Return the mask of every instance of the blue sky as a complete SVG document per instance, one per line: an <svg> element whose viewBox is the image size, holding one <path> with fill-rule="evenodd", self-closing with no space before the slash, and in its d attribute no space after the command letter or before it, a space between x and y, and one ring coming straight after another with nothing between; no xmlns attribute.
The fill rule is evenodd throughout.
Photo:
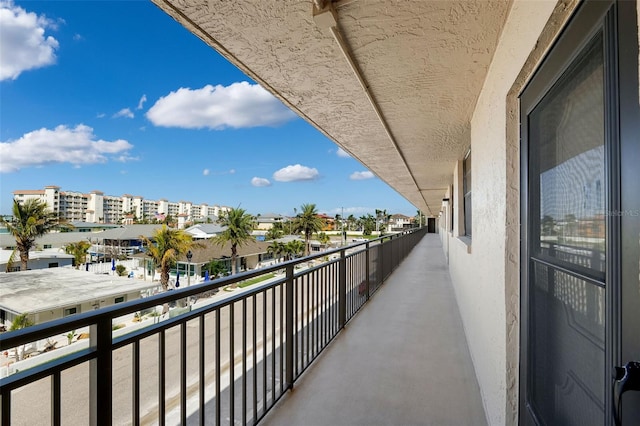
<svg viewBox="0 0 640 426"><path fill-rule="evenodd" d="M136 194L147 198L242 207L253 214L277 213L289 215L303 203L315 203L320 212L362 215L378 209L414 216L417 209L337 146L163 12L148 1L0 1L0 214L10 214L13 191L56 185L65 190L88 192L99 189L108 195Z"/></svg>

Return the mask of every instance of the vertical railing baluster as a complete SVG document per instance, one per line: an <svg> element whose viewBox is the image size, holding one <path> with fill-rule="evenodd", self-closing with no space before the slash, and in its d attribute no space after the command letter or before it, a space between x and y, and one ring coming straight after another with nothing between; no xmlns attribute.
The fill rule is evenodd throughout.
<svg viewBox="0 0 640 426"><path fill-rule="evenodd" d="M181 417L181 423L186 426L187 414L187 344L187 332L186 321L180 322L180 341L181 339L180 348L180 395Z"/></svg>
<svg viewBox="0 0 640 426"><path fill-rule="evenodd" d="M257 418L257 311L256 306L257 302L256 293L252 297L253 329L253 344L252 349L253 357L252 355L253 379L253 385L252 389L253 393L253 422L255 425Z"/></svg>
<svg viewBox="0 0 640 426"><path fill-rule="evenodd" d="M220 381L222 376L221 369L221 308L217 308L215 312L215 369L216 373L215 398L216 401L215 406L215 426L221 426L221 385Z"/></svg>
<svg viewBox="0 0 640 426"><path fill-rule="evenodd" d="M298 327L297 323L298 319L298 302L300 295L300 290L298 287L296 279L292 277L292 289L293 307L291 313L293 332L292 336L293 336L292 346L293 356L293 377L298 377L299 353L299 345L300 333L298 333ZM288 313L287 316L288 319Z"/></svg>
<svg viewBox="0 0 640 426"><path fill-rule="evenodd" d="M368 301L370 297L370 264L369 266L370 258L370 243L368 242L366 243L365 256L365 271L366 301Z"/></svg>
<svg viewBox="0 0 640 426"><path fill-rule="evenodd" d="M0 424L5 425L11 425L11 396L12 390L8 389L2 393L1 398L1 409L0 420L1 420Z"/></svg>
<svg viewBox="0 0 640 426"><path fill-rule="evenodd" d="M335 314L334 323L334 328L333 335L336 335L340 329L339 321L340 319L340 303L341 303L339 290L340 286L340 263L336 262L334 266L333 276L334 284L334 289L333 289L335 296L334 295L336 302L334 316Z"/></svg>
<svg viewBox="0 0 640 426"><path fill-rule="evenodd" d="M318 285L320 293L319 297L320 297L319 307L320 311L319 320L319 330L320 336L319 340L321 347L324 347L325 331L326 306L325 283L323 280L323 271L326 269L323 267L320 271L319 269Z"/></svg>
<svg viewBox="0 0 640 426"><path fill-rule="evenodd" d="M354 254L346 259L347 260L346 281L346 289L348 296L349 294L348 302L350 305L347 311L346 321L350 320L354 313L357 309L357 302L356 293L354 290L354 276L356 265L356 259Z"/></svg>
<svg viewBox="0 0 640 426"><path fill-rule="evenodd" d="M268 289L265 289L262 296L263 304L263 345L262 343L263 353L262 361L263 369L263 393L262 397L263 405L263 413L266 413L267 401L267 368L268 362L267 358L268 348L267 323L267 305ZM272 333L272 341L275 337ZM257 413L256 416L257 419Z"/></svg>
<svg viewBox="0 0 640 426"><path fill-rule="evenodd" d="M234 342L235 338L234 333L234 322L235 324L234 315L234 309L235 301L229 305L230 312L229 313L229 328L230 332L229 334L230 338L229 345L229 357L230 355L229 368L230 381L229 385L230 421L230 425L233 426L235 425L235 377L234 372L235 368L234 349Z"/></svg>
<svg viewBox="0 0 640 426"><path fill-rule="evenodd" d="M286 326L286 352L285 367L287 388L292 390L293 386L294 375L293 377L294 349L293 345L294 337L294 276L293 265L289 264L286 267Z"/></svg>
<svg viewBox="0 0 640 426"><path fill-rule="evenodd" d="M279 316L280 325L279 329L280 337L279 343L280 342L279 350L280 354L279 358L280 364L280 396L284 391L284 383L286 379L284 374L285 356L284 351L285 347L284 338L285 327L284 318L284 307L285 303L284 290L285 286L281 284L279 287L279 296L280 301L279 305L280 309ZM291 343L290 341L285 344L290 345Z"/></svg>
<svg viewBox="0 0 640 426"><path fill-rule="evenodd" d="M159 334L158 361L158 379L159 389L158 393L159 397L158 405L159 409L158 415L158 419L161 426L165 424L166 411L165 392L166 383L165 361L166 339L166 333L163 329Z"/></svg>
<svg viewBox="0 0 640 426"><path fill-rule="evenodd" d="M338 293L338 305L339 303L338 312L338 329L342 329L344 327L346 320L346 266L345 251L344 249L340 251L338 286L339 284Z"/></svg>
<svg viewBox="0 0 640 426"><path fill-rule="evenodd" d="M338 283L338 279L337 270L338 264L337 262L332 265L331 272L331 283L332 299L334 302L332 309L331 330L331 334L333 337L336 333L336 329L337 327L339 314L338 313L339 309L338 290L337 292Z"/></svg>
<svg viewBox="0 0 640 426"><path fill-rule="evenodd" d="M272 399L272 403L275 404L276 385L275 381L276 377L276 317L276 288L272 288L272 334L271 332L272 337L271 341L272 347L271 353L272 361L272 367L271 371L272 377L272 387L271 385L272 393L271 392ZM265 408L265 414L266 412L266 406Z"/></svg>
<svg viewBox="0 0 640 426"><path fill-rule="evenodd" d="M205 369L205 318L203 314L199 318L199 422L201 426L205 426L205 382L206 378Z"/></svg>
<svg viewBox="0 0 640 426"><path fill-rule="evenodd" d="M246 297L242 299L242 366L243 370L242 379L242 425L247 425L247 299Z"/></svg>
<svg viewBox="0 0 640 426"><path fill-rule="evenodd" d="M138 425L140 420L140 340L135 340L132 345L132 356L133 360L132 365L132 394L133 398L132 417L132 425Z"/></svg>
<svg viewBox="0 0 640 426"><path fill-rule="evenodd" d="M306 318L306 345L305 361L303 361L303 368L307 368L305 367L308 366L310 358L310 342L311 316L310 295L311 291L310 284L310 278L308 274L305 275L306 287L306 311L304 308L302 312L303 318ZM303 304L304 307L304 301Z"/></svg>
<svg viewBox="0 0 640 426"><path fill-rule="evenodd" d="M315 347L314 354L317 354L319 351L319 344L318 346L319 338L319 321L320 315L319 306L319 290L318 273L317 269L314 273L314 278L313 283L315 291L314 306L314 349Z"/></svg>
<svg viewBox="0 0 640 426"><path fill-rule="evenodd" d="M51 377L51 419L52 425L57 426L61 425L61 371L55 371Z"/></svg>

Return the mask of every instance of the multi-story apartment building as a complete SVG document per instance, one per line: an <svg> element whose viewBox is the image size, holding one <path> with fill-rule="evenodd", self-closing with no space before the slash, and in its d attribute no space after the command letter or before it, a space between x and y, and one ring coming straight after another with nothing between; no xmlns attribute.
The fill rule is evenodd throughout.
<svg viewBox="0 0 640 426"><path fill-rule="evenodd" d="M86 193L74 191L61 191L60 187L52 185L38 190L17 190L13 192L15 200L21 203L34 198L46 202L50 209L59 216L69 221L85 221L91 223L120 223L126 214L132 214L137 218L143 220L151 220L160 215L176 217L181 214L185 222L205 219L213 215L217 216L223 211L229 211L229 207L215 205L211 206L205 203L195 206L189 201L171 202L164 198L157 200L149 200L139 195L135 196L128 194L117 196L105 195L102 191L96 190Z"/></svg>

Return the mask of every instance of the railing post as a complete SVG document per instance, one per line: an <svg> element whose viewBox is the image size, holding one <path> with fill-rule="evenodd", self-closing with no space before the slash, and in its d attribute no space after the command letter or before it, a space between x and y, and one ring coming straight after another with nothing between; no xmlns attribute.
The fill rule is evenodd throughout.
<svg viewBox="0 0 640 426"><path fill-rule="evenodd" d="M338 329L343 329L346 322L346 302L347 298L346 289L346 258L345 254L346 252L343 248L340 252L339 268L338 307Z"/></svg>
<svg viewBox="0 0 640 426"><path fill-rule="evenodd" d="M96 350L96 358L90 361L90 416L91 424L96 426L111 425L112 415L112 354L111 350L112 338L112 321L110 317L101 317L98 322L90 327L90 346Z"/></svg>
<svg viewBox="0 0 640 426"><path fill-rule="evenodd" d="M286 316L286 334L285 338L286 343L285 348L285 379L288 389L293 389L294 371L294 320L295 316L293 311L294 303L294 266L290 264L286 266L286 292L285 296Z"/></svg>

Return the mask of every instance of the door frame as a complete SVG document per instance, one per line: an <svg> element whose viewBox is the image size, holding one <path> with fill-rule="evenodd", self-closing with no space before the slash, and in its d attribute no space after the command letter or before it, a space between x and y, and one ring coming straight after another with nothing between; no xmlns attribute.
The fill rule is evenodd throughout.
<svg viewBox="0 0 640 426"><path fill-rule="evenodd" d="M606 305L605 344L605 418L608 425L613 423L612 406L607 402L612 400L612 389L609 381L608 368L622 363L620 351L622 343L620 331L621 295L621 216L610 212L621 212L621 166L620 149L621 137L628 141L637 129L625 128L634 126L633 111L638 109L638 58L618 58L618 52L638 51L636 1L623 2L610 1L583 2L575 11L547 53L539 62L529 81L519 93L520 111L520 256L520 325L519 418L521 424L530 424L533 417L529 415L528 397L530 386L528 371L529 327L530 227L533 220L529 216L529 149L527 116L535 107L599 29L603 28L604 46L605 100L605 175L607 192L605 201L606 217L606 244L605 301ZM633 95L630 100L624 100L625 93L620 88L635 88L635 109L633 105Z"/></svg>

